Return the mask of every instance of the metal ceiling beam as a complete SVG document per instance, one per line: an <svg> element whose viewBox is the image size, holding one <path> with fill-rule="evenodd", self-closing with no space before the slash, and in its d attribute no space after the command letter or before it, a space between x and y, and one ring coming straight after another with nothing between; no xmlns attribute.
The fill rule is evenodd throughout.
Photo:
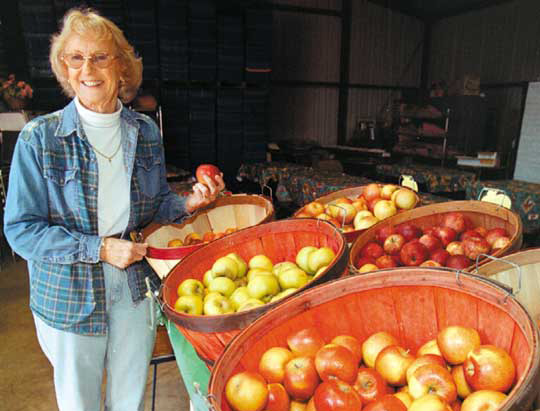
<svg viewBox="0 0 540 411"><path fill-rule="evenodd" d="M409 16L424 20L424 16L412 7L409 0L367 0L370 2L378 5L401 13Z"/></svg>

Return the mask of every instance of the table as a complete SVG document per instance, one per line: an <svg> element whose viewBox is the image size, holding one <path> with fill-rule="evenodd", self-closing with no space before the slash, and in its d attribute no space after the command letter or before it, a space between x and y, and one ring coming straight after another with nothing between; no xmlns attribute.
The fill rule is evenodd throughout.
<svg viewBox="0 0 540 411"><path fill-rule="evenodd" d="M397 163L395 164L380 164L376 166L377 175L383 177L391 177L396 179L397 184L401 175L411 175L419 185L425 186L427 192L433 193L436 192L452 192L465 191L469 182L477 180L476 174L472 172L414 163L409 165Z"/></svg>
<svg viewBox="0 0 540 411"><path fill-rule="evenodd" d="M466 189L466 198L476 200L483 188L493 188L503 190L512 199L512 210L520 215L523 225L523 229L525 233L532 233L540 230L540 184L530 183L517 180L494 180L490 181L476 181L468 183Z"/></svg>
<svg viewBox="0 0 540 411"><path fill-rule="evenodd" d="M268 163L243 164L238 170L238 178L244 178L258 183L263 187L273 181L277 183L276 198L281 202L293 202L299 207L315 199L331 192L346 188L369 184L374 181L363 177L356 177L345 174L318 170L313 168L285 162L266 162ZM446 201L450 200L447 198L425 193L418 193L423 205Z"/></svg>

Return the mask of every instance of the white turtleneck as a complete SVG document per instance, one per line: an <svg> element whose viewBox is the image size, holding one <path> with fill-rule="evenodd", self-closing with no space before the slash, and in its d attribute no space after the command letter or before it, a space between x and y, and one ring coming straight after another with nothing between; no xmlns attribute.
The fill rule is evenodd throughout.
<svg viewBox="0 0 540 411"><path fill-rule="evenodd" d="M97 211L98 221L98 235L103 237L120 233L126 229L129 220L130 204L130 187L123 161L122 138L120 116L122 105L118 100L117 109L114 113L98 113L83 107L78 98L75 98L75 102L85 134L95 153L98 163L98 207ZM110 161L104 156L111 157Z"/></svg>

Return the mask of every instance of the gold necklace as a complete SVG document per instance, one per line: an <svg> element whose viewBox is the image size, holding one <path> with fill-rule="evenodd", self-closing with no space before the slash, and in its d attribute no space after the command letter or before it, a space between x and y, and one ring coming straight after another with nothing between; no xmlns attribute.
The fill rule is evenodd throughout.
<svg viewBox="0 0 540 411"><path fill-rule="evenodd" d="M90 145L96 153L100 155L109 161L110 164L112 160L119 151L122 142L120 141L117 147L112 155L108 156L101 152L94 146L88 141Z"/></svg>

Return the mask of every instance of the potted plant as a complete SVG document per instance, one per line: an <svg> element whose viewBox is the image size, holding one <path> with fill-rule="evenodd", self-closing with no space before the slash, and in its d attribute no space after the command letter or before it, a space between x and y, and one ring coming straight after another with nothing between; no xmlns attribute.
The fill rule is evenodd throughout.
<svg viewBox="0 0 540 411"><path fill-rule="evenodd" d="M33 89L26 81L17 81L14 74L10 74L7 80L1 79L1 92L4 99L8 105L12 110L20 110L25 108L28 102L33 96Z"/></svg>

